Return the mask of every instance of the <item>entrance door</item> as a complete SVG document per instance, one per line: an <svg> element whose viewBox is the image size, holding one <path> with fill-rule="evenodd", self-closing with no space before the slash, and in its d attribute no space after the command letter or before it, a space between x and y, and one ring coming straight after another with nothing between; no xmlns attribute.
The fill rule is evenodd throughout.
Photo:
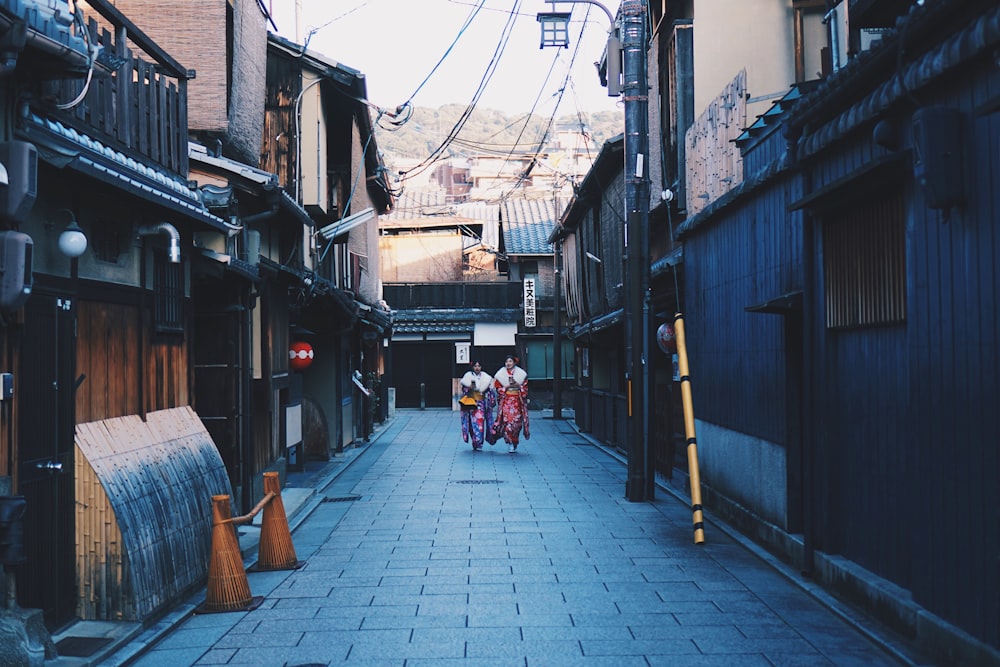
<svg viewBox="0 0 1000 667"><path fill-rule="evenodd" d="M396 406L402 408L439 407L452 407L452 370L454 366L454 342L445 342L398 342L393 344L394 381L396 385Z"/></svg>
<svg viewBox="0 0 1000 667"><path fill-rule="evenodd" d="M246 355L244 330L246 311L238 306L240 296L237 291L220 282L206 282L200 283L195 302L195 313L193 341L194 406L217 448L228 471L232 488L237 495L237 505L244 511L248 511L250 483L246 478L249 462L244 455L248 437L246 423L249 395L244 381L250 371L244 369Z"/></svg>
<svg viewBox="0 0 1000 667"><path fill-rule="evenodd" d="M20 377L15 378L15 394L19 423L19 467L18 492L26 498L25 533L26 563L17 567L18 602L22 607L43 609L46 625L53 631L75 617L75 581L74 498L73 459L75 423L75 372L74 329L75 307L70 299L36 291L25 304Z"/></svg>

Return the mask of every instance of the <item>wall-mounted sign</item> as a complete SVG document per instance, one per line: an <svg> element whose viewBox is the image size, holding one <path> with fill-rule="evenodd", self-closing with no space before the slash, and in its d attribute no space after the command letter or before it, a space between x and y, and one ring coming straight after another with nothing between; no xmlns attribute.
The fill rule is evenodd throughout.
<svg viewBox="0 0 1000 667"><path fill-rule="evenodd" d="M470 363L470 343L464 342L455 343L455 363L460 364L466 364Z"/></svg>
<svg viewBox="0 0 1000 667"><path fill-rule="evenodd" d="M525 327L532 328L536 326L536 304L535 279L531 278L526 278L523 282L524 314Z"/></svg>

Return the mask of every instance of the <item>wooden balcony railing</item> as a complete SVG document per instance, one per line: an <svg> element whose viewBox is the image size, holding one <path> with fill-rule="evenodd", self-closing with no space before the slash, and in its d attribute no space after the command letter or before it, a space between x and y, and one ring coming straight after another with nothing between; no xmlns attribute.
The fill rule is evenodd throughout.
<svg viewBox="0 0 1000 667"><path fill-rule="evenodd" d="M36 105L40 113L56 117L64 123L128 155L150 161L184 177L188 174L187 80L193 76L106 0L90 0L85 6L85 18L91 44L101 46L100 54L89 79L52 81L42 85L47 92ZM61 109L45 101L55 99L64 104L78 97L88 85L83 101L69 108ZM139 52L153 62L136 57Z"/></svg>

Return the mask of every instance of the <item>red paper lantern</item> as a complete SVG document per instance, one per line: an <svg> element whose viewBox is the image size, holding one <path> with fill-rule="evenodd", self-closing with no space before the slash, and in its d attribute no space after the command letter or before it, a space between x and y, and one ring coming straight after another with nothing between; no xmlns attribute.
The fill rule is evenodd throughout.
<svg viewBox="0 0 1000 667"><path fill-rule="evenodd" d="M671 354L677 350L674 330L671 324L667 323L663 323L659 327L656 333L656 339L658 347L666 354Z"/></svg>
<svg viewBox="0 0 1000 667"><path fill-rule="evenodd" d="M288 352L289 356L289 365L292 370L301 371L309 367L313 360L314 356L314 352L312 346L306 342L299 341L291 344Z"/></svg>

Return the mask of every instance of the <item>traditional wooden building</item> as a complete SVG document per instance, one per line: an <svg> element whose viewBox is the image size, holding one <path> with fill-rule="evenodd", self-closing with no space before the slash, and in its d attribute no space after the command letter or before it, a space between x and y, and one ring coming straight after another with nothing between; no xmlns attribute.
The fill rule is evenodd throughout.
<svg viewBox="0 0 1000 667"><path fill-rule="evenodd" d="M879 618L943 664L1000 664L1000 605L997 560L1000 548L992 510L998 505L996 434L997 372L997 248L994 229L1000 203L996 192L1000 78L994 57L1000 41L1000 9L988 1L888 2L829 2L831 68L823 81L794 83L735 138L743 173L725 193L712 196L679 227L685 271L684 295L705 503L833 590Z"/></svg>
<svg viewBox="0 0 1000 667"><path fill-rule="evenodd" d="M567 334L574 347L575 381L571 397L576 422L582 431L611 446L625 448L625 387L624 383L623 268L621 260L624 228L621 206L624 196L623 158L624 138L620 135L605 143L598 155L591 170L577 189L577 194L565 210L559 224L551 234L549 241L562 246L562 254Z"/></svg>
<svg viewBox="0 0 1000 667"><path fill-rule="evenodd" d="M537 190L530 194L509 196L500 203L504 253L509 267L509 280L521 285L524 310L517 337L520 364L531 380L531 407L541 409L552 408L554 383L557 371L555 345L561 346L558 357L560 382L565 385L572 384L575 364L572 342L565 336L565 308L561 294L556 299L556 289L562 289L562 282L557 272L554 248L548 237L568 202L567 198ZM555 327L560 327L560 336L555 335ZM572 401L566 401L567 408Z"/></svg>
<svg viewBox="0 0 1000 667"><path fill-rule="evenodd" d="M486 370L499 368L505 355L517 349L518 322L522 317L522 286L508 281L509 272L500 220L500 205L481 201L455 203L445 189L407 190L401 195L393 212L379 221L383 233L380 238L385 298L393 312L393 329L389 346L390 362L386 379L397 407L457 407L458 381L476 358Z"/></svg>
<svg viewBox="0 0 1000 667"><path fill-rule="evenodd" d="M391 334L391 316L383 302L377 218L391 210L393 200L375 138L375 125L386 111L370 107L363 73L273 34L268 36L264 127L260 167L278 176L278 182L290 192L313 220L315 228L300 240L305 252L302 271L291 277L297 296L290 313L290 322L314 349L314 361L307 371L289 377L289 392L309 401L323 416L334 452L370 435L374 418L382 414L385 339Z"/></svg>
<svg viewBox="0 0 1000 667"><path fill-rule="evenodd" d="M214 494L231 492L222 460L199 420L189 421L194 396L192 282L193 239L199 232L229 233L229 222L208 210L188 180L187 82L192 74L111 4L96 0L71 12L65 3L3 3L0 28L16 54L4 72L2 93L5 185L4 244L17 244L20 272L18 297L3 302L2 349L17 392L3 407L3 471L12 492L25 498L25 561L17 570L18 604L43 610L46 624L55 629L74 617L139 620L204 580L210 536L210 517L202 503ZM169 529L151 532L168 514L172 520ZM162 425L188 423L172 432Z"/></svg>

